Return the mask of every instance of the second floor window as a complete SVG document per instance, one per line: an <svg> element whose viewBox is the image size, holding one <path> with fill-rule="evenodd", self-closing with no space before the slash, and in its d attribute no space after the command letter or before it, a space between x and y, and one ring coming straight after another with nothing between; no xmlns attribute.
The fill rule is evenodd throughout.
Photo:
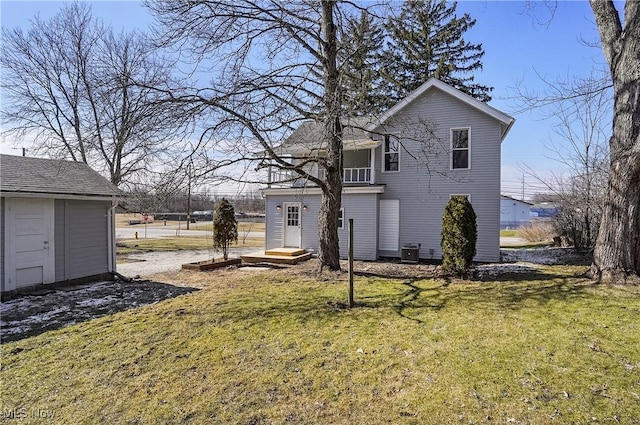
<svg viewBox="0 0 640 425"><path fill-rule="evenodd" d="M389 135L385 135L384 143L383 164L383 171L388 172L399 171L399 146L400 146L398 138L394 136Z"/></svg>
<svg viewBox="0 0 640 425"><path fill-rule="evenodd" d="M470 169L470 145L469 128L463 128L461 129L451 129L451 169Z"/></svg>

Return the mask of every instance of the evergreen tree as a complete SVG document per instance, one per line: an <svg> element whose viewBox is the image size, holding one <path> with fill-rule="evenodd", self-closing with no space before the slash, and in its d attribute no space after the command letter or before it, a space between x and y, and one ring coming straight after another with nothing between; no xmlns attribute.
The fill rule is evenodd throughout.
<svg viewBox="0 0 640 425"><path fill-rule="evenodd" d="M341 48L339 53L341 65L341 84L343 92L343 102L345 115L350 117L369 115L379 111L381 78L380 71L385 34L381 25L374 16L363 10L358 18L349 20L343 31L341 42Z"/></svg>
<svg viewBox="0 0 640 425"><path fill-rule="evenodd" d="M238 240L237 222L235 218L235 213L233 205L226 199L222 197L222 200L218 203L213 220L213 242L214 249L222 250L223 254L224 260L228 260L228 254L230 243Z"/></svg>
<svg viewBox="0 0 640 425"><path fill-rule="evenodd" d="M465 274L471 266L476 252L477 228L476 219L476 215L471 204L465 196L453 196L447 204L443 215L441 249L442 247L443 257L442 267L445 272L461 275Z"/></svg>
<svg viewBox="0 0 640 425"><path fill-rule="evenodd" d="M484 52L481 44L472 44L463 38L465 32L474 26L476 21L467 13L458 18L456 14L457 2L447 6L446 0L406 0L400 11L399 16L388 21L388 27L390 40L384 52L384 65L381 73L385 81L386 107L392 106L431 77L435 77L485 103L491 99L489 95L493 88L475 83L473 72L482 69L482 59Z"/></svg>

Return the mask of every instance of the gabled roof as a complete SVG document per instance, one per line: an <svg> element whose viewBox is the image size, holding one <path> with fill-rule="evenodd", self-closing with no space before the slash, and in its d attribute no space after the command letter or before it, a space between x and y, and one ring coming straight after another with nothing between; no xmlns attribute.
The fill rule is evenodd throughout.
<svg viewBox="0 0 640 425"><path fill-rule="evenodd" d="M431 78L391 108L378 117L371 116L347 118L342 120L343 128L343 143L345 149L353 149L375 147L376 142L372 140L371 133L383 126L390 118L397 114L431 88L436 88L493 118L502 124L501 141L505 138L516 119L493 107L486 104L435 78ZM322 139L323 123L316 121L304 121L276 150L282 153L303 154L308 154L313 151L322 150L326 147L319 145Z"/></svg>
<svg viewBox="0 0 640 425"><path fill-rule="evenodd" d="M391 118L413 102L429 89L436 88L492 117L502 123L504 126L502 133L502 139L504 139L515 121L514 118L491 106L474 98L467 94L435 78L431 78L424 83L391 108L381 115L376 122L369 124L367 130L372 131L384 124Z"/></svg>
<svg viewBox="0 0 640 425"><path fill-rule="evenodd" d="M0 189L4 195L10 193L93 196L118 197L124 195L118 188L84 163L68 161L5 155L0 155Z"/></svg>

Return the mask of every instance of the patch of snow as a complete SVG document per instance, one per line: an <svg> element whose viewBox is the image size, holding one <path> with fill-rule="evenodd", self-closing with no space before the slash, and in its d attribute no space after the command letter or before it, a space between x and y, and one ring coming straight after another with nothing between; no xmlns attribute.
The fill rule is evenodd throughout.
<svg viewBox="0 0 640 425"><path fill-rule="evenodd" d="M64 305L64 306L51 310L38 314L32 315L22 321L27 321L32 323L36 323L49 322L56 316L69 312L70 310L69 306Z"/></svg>
<svg viewBox="0 0 640 425"><path fill-rule="evenodd" d="M101 307L113 303L117 298L113 296L109 295L101 298L92 298L84 300L77 301L76 304L77 307Z"/></svg>
<svg viewBox="0 0 640 425"><path fill-rule="evenodd" d="M560 264L565 261L567 255L571 255L572 252L570 248L547 248L517 249L502 249L501 252L502 261L506 263L525 262L536 264L551 265Z"/></svg>
<svg viewBox="0 0 640 425"><path fill-rule="evenodd" d="M539 271L533 265L524 263L511 263L507 264L497 263L493 264L488 264L475 267L475 275L479 278L495 277L502 274L532 273Z"/></svg>
<svg viewBox="0 0 640 425"><path fill-rule="evenodd" d="M15 299L0 303L0 315L4 315L15 310L22 310L28 308L32 305L32 300L30 300L26 297L22 298Z"/></svg>

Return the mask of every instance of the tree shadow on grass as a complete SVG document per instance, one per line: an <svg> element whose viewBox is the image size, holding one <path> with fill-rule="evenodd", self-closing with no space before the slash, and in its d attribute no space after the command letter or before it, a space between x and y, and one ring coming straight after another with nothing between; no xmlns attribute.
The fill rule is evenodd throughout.
<svg viewBox="0 0 640 425"><path fill-rule="evenodd" d="M2 325L0 336L2 343L16 341L52 330L87 321L194 292L197 288L177 286L164 283L144 281L116 281L77 285L39 291L34 294L24 294L17 298L1 303Z"/></svg>
<svg viewBox="0 0 640 425"><path fill-rule="evenodd" d="M593 296L586 290L597 284L583 277L564 274L548 273L537 270L533 270L525 273L505 273L482 280L460 280L448 278L432 279L412 278L401 280L403 290L391 295L366 297L360 300L360 306L372 308L391 307L402 317L418 323L423 323L420 317L421 310L438 311L450 305L466 303L471 308L484 308L500 310L516 310L535 303L541 306L554 301L568 302ZM389 279L379 275L376 277Z"/></svg>

